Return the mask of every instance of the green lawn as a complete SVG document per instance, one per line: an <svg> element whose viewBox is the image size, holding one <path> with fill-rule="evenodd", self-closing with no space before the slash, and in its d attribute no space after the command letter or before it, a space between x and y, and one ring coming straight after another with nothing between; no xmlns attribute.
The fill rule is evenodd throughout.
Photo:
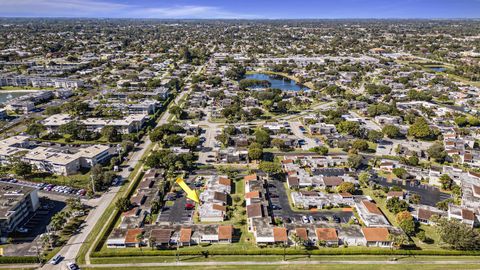
<svg viewBox="0 0 480 270"><path fill-rule="evenodd" d="M235 269L268 270L287 269L285 270L297 269L302 270L309 269L342 270L346 269L365 270L403 270L418 269L427 270L458 269L478 269L480 266L473 264L449 265L447 264L443 265L431 264L397 264L393 265L373 264L357 264L353 265L343 264L294 264L286 265L279 264L275 265L231 265L197 266L176 266L154 267L147 267L151 270L160 269L175 269L188 267L198 269ZM145 267L121 267L113 269L129 270L146 269ZM98 269L96 268L82 268L85 269Z"/></svg>
<svg viewBox="0 0 480 270"><path fill-rule="evenodd" d="M88 173L81 173L73 175L66 176L58 175L53 175L45 177L41 176L33 177L26 177L26 180L34 182L39 182L52 184L59 185L65 185L70 186L76 188L81 188L85 189L89 187L90 183L90 172L86 172Z"/></svg>

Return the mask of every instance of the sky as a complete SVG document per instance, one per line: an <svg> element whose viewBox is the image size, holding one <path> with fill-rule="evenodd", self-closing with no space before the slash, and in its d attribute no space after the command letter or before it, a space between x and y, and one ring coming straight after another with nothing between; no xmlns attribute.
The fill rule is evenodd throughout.
<svg viewBox="0 0 480 270"><path fill-rule="evenodd" d="M480 0L201 0L64 0L0 0L0 17L77 17L100 18L167 18L228 19L299 19L303 18L318 19L351 18L480 18Z"/></svg>

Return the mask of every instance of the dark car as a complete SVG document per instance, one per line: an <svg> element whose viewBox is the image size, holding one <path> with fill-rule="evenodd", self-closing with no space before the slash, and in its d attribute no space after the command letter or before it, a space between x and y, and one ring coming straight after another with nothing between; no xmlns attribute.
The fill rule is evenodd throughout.
<svg viewBox="0 0 480 270"><path fill-rule="evenodd" d="M332 218L335 223L340 223L341 221L339 217L334 215Z"/></svg>
<svg viewBox="0 0 480 270"><path fill-rule="evenodd" d="M274 210L278 210L283 209L279 206L277 205L272 205L272 209Z"/></svg>
<svg viewBox="0 0 480 270"><path fill-rule="evenodd" d="M278 194L274 193L269 193L270 198L278 198L279 197Z"/></svg>

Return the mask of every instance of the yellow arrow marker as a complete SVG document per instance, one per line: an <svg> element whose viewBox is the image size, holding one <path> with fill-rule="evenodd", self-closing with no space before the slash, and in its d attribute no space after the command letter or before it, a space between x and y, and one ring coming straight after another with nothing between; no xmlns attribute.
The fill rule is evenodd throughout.
<svg viewBox="0 0 480 270"><path fill-rule="evenodd" d="M198 203L200 202L197 194L196 191L192 190L184 181L182 178L177 178L176 182L187 194L187 198L188 198Z"/></svg>

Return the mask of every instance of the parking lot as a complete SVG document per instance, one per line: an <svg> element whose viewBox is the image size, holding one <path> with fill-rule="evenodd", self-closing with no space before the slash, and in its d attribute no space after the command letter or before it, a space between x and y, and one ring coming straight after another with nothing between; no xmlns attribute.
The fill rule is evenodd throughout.
<svg viewBox="0 0 480 270"><path fill-rule="evenodd" d="M44 183L39 183L22 180L20 180L12 178L2 178L4 179L0 179L0 181L15 183L21 185L37 188L41 191L54 193L61 194L69 196L78 197L82 197L86 195L86 190L84 189L79 189L73 188L66 186L57 185Z"/></svg>
<svg viewBox="0 0 480 270"><path fill-rule="evenodd" d="M43 196L40 200L40 207L34 214L27 218L25 220L19 227L29 231L23 233L15 232L11 234L12 240L12 244L7 245L4 249L4 254L7 256L37 256L37 248L42 247L41 235L46 232L46 228L54 214L61 211L66 205L64 202L60 201L52 200Z"/></svg>
<svg viewBox="0 0 480 270"><path fill-rule="evenodd" d="M317 223L326 222L347 223L353 216L353 212L349 211L330 211L326 210L314 211L296 211L292 210L288 200L287 193L283 182L276 180L270 180L267 189L269 194L275 194L273 197L269 196L270 205L272 206L272 213L274 218L281 218L284 222L288 223L293 222L298 222L303 223L303 216L311 217L309 223Z"/></svg>
<svg viewBox="0 0 480 270"><path fill-rule="evenodd" d="M417 184L413 181L404 184L403 181L394 179L390 182L385 178L381 177L377 177L374 181L380 185L389 187L396 186L400 187L403 189L408 191L410 195L415 194L419 194L421 199L419 203L427 205L434 206L439 202L451 198L450 194L442 192L436 187L422 184Z"/></svg>
<svg viewBox="0 0 480 270"><path fill-rule="evenodd" d="M157 219L157 224L193 224L193 217L194 209L186 209L187 198L183 192L178 196L180 196L171 201L174 205L170 206L165 205L162 209Z"/></svg>

